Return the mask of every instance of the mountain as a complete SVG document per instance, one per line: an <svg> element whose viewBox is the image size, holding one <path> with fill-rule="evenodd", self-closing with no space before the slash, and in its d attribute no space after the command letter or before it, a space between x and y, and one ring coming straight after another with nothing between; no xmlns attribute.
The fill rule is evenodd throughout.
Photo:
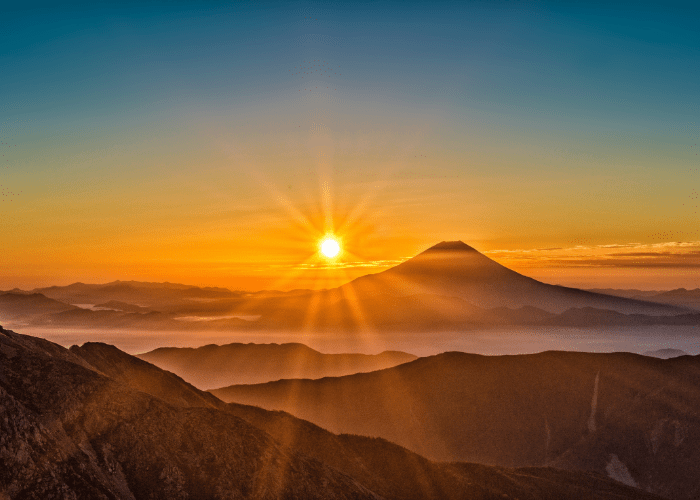
<svg viewBox="0 0 700 500"><path fill-rule="evenodd" d="M339 288L344 295L359 297L361 301L380 300L387 296L409 296L421 293L461 298L470 304L482 308L531 306L555 313L560 313L569 309L587 307L612 310L623 313L633 313L653 315L668 315L683 312L679 308L638 300L612 296L556 285L545 284L511 270L497 263L461 241L440 243L404 262L383 272L358 278Z"/></svg>
<svg viewBox="0 0 700 500"><path fill-rule="evenodd" d="M643 290L627 289L623 290L615 289L592 289L588 291L648 301L700 310L700 288L692 289L679 288L677 289L664 291L652 290Z"/></svg>
<svg viewBox="0 0 700 500"><path fill-rule="evenodd" d="M263 431L229 413L206 407L177 407L111 379L88 367L82 358L48 342L0 330L0 405L3 417L0 421L0 497L36 499L61 498L91 499L258 498L312 498L373 499L378 497L351 478L317 461L289 452Z"/></svg>
<svg viewBox="0 0 700 500"><path fill-rule="evenodd" d="M700 324L700 312L661 316L620 313L616 311L586 307L569 309L557 315L531 306L524 306L513 309L502 307L483 309L472 305L460 298L425 294L401 297L388 295L384 297L361 301L354 297L352 301L333 299L328 292L319 292L315 295L250 299L244 302L245 309L226 310L227 314L220 316L211 316L211 310L203 316L182 317L175 313L167 313L113 301L93 306L77 307L47 298L40 294L0 294L0 319L18 325L60 328L126 329L142 331L227 331L247 332L288 330L299 331L311 329L320 332L369 330L375 332L422 332L461 331L511 326L599 328L613 326L644 326L659 325L692 326ZM258 382L262 380L220 380L219 385L246 382ZM283 375L306 376L300 373ZM220 300L214 307L222 306Z"/></svg>
<svg viewBox="0 0 700 500"><path fill-rule="evenodd" d="M110 309L118 311L138 313L146 313L151 312L150 308L135 305L115 300L111 300L101 304L97 304L93 307L98 308Z"/></svg>
<svg viewBox="0 0 700 500"><path fill-rule="evenodd" d="M14 292L0 292L0 318L4 321L9 321L18 319L27 320L43 315L55 313L61 313L78 309L78 308L66 303L51 299L39 293L19 293Z"/></svg>
<svg viewBox="0 0 700 500"><path fill-rule="evenodd" d="M50 313L38 307L28 318L8 316L11 320L39 326L160 330L222 330L346 332L460 331L511 325L581 326L692 325L700 324L700 314L683 305L673 305L609 295L542 283L506 268L462 242L441 242L397 266L380 273L363 276L337 288L319 291L299 290L280 292L247 293L166 283L115 282L102 285L75 284L64 287L52 287L35 290L50 298L68 304L80 304L83 308ZM109 304L113 310L91 310L97 304ZM4 318L0 301L0 319Z"/></svg>
<svg viewBox="0 0 700 500"><path fill-rule="evenodd" d="M237 405L227 405L169 373L105 344L90 343L68 350L38 338L15 334L0 327L0 431L0 498L151 499L305 498L352 499L494 499L499 498L542 499L657 499L661 498L596 475L548 468L508 469L472 464L437 464L384 440L353 436L338 436L286 414Z"/></svg>
<svg viewBox="0 0 700 500"><path fill-rule="evenodd" d="M452 352L424 358L376 372L316 380L286 380L256 385L241 385L210 391L222 400L285 411L334 432L382 437L427 457L439 460L476 462L505 466L542 466L549 465L604 474L671 498L696 498L700 493L700 357L686 357L664 360L626 353L600 354L572 352L546 352L541 354L491 357Z"/></svg>
<svg viewBox="0 0 700 500"><path fill-rule="evenodd" d="M559 325L558 320L547 315L561 314L572 309L585 309L595 325L610 325L610 311L628 316L615 318L613 324L698 324L700 317L686 317L679 320L663 318L690 313L687 308L602 294L542 283L505 268L462 242L441 242L397 266L380 273L363 276L338 288L323 291L252 298L237 305L235 311L240 314L254 314L259 316L255 326L268 329L289 329L312 328L317 331L373 330L378 331L455 331L513 324L526 325L542 324ZM560 324L567 325L573 320L564 316ZM633 314L646 317L629 318Z"/></svg>
<svg viewBox="0 0 700 500"><path fill-rule="evenodd" d="M105 344L88 343L81 346L72 346L70 352L90 362L98 370L135 389L142 390L175 406L212 406L236 415L269 433L287 449L299 451L306 456L319 460L356 479L364 486L388 498L502 498L506 495L518 498L563 498L569 496L576 498L587 498L591 486L598 496L607 493L623 494L609 483L601 482L601 478L584 475L569 476L569 472L547 469L507 470L472 464L436 464L385 440L360 436L335 435L310 423L281 412L271 412L258 408L234 404L225 404L208 393L199 391L178 377ZM513 488L510 482L517 482L519 487ZM192 397L192 393L199 393L200 397Z"/></svg>
<svg viewBox="0 0 700 500"><path fill-rule="evenodd" d="M655 358L667 359L689 355L685 351L677 349L668 348L651 351L647 351L643 353L644 356L657 357Z"/></svg>
<svg viewBox="0 0 700 500"><path fill-rule="evenodd" d="M417 499L433 498L443 500L454 498L475 499L505 498L530 499L588 499L625 498L629 495L641 499L650 494L637 489L625 491L621 490L621 484L594 473L562 470L550 467L513 469L469 463L440 463L432 462L402 447L382 439L346 434L336 435L308 422L283 412L269 412L256 407L230 404L228 411L263 429L281 442L302 450L304 454L315 458L355 478L362 484L386 498Z"/></svg>
<svg viewBox="0 0 700 500"><path fill-rule="evenodd" d="M623 289L606 288L593 288L586 291L602 294L623 297L644 300L659 294L663 292L656 290Z"/></svg>
<svg viewBox="0 0 700 500"><path fill-rule="evenodd" d="M664 303L693 308L693 309L700 310L700 288L688 290L683 288L663 292L653 296L648 300Z"/></svg>
<svg viewBox="0 0 700 500"><path fill-rule="evenodd" d="M356 354L323 354L300 343L274 344L233 343L225 345L209 345L197 348L159 348L143 354L139 354L138 357L161 368L175 373L200 389L217 388L225 385L258 383L287 378L307 378L314 379L330 376L337 376L379 370L414 360L417 356L397 351L386 351L376 355Z"/></svg>
<svg viewBox="0 0 700 500"><path fill-rule="evenodd" d="M243 292L234 292L224 288L210 287L199 287L188 285L169 283L157 283L120 280L104 284L94 284L76 283L66 286L54 286L34 289L33 293L40 293L50 298L71 304L98 304L114 300L143 307L157 307L179 301L215 300L225 298L233 298L241 296Z"/></svg>

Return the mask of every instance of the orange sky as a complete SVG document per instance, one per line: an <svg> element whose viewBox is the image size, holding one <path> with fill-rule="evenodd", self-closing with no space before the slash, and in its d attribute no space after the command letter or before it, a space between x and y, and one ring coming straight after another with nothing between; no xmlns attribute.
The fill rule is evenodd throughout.
<svg viewBox="0 0 700 500"><path fill-rule="evenodd" d="M642 12L556 6L456 4L449 7L417 4L413 10L358 3L346 8L320 7L313 23L283 3L274 12L250 3L222 9L187 2L143 10L137 4L77 11L17 9L13 16L15 31L2 40L7 49L0 61L3 120L0 124L0 289L131 279L255 289L333 286L362 274L379 271L444 240L462 240L510 268L548 282L591 287L667 288L700 286L700 241L698 149L697 33L691 16L664 8ZM345 252L333 267L317 257L317 243L327 231L342 237Z"/></svg>

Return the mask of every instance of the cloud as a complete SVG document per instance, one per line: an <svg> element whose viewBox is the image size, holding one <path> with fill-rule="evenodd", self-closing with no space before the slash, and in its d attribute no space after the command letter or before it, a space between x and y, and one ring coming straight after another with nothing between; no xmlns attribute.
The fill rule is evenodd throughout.
<svg viewBox="0 0 700 500"><path fill-rule="evenodd" d="M485 253L495 260L509 267L586 268L700 268L700 241L690 242L669 242L649 244L641 243L620 243L601 245L581 245L565 248L553 248L494 250Z"/></svg>
<svg viewBox="0 0 700 500"><path fill-rule="evenodd" d="M294 269L303 270L307 270L312 269L316 270L331 269L348 269L371 268L385 268L397 265L408 259L381 260L346 262L334 262L312 263L307 263L299 264L293 267Z"/></svg>

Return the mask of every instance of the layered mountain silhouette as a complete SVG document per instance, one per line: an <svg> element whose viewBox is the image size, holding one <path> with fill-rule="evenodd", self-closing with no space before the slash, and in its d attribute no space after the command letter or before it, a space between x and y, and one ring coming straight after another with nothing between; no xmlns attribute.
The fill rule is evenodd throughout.
<svg viewBox="0 0 700 500"><path fill-rule="evenodd" d="M688 307L696 310L700 310L700 288L692 289L681 288L663 291L655 290L621 289L593 289L589 291L623 297L643 300L683 307Z"/></svg>
<svg viewBox="0 0 700 500"><path fill-rule="evenodd" d="M398 365L416 359L416 356L398 351L386 351L376 355L352 353L336 354L323 354L300 343L274 344L248 344L235 343L224 345L208 345L197 348L160 348L136 356L161 368L175 373L200 389L216 388L228 385L257 383L292 378L306 378L315 379L330 376L338 376L362 372L369 372Z"/></svg>
<svg viewBox="0 0 700 500"><path fill-rule="evenodd" d="M438 460L469 461L506 466L551 466L596 472L671 498L694 499L700 494L700 357L687 356L666 360L626 353L599 354L570 352L546 352L541 354L491 357L459 353L440 354L376 372L316 380L286 380L256 385L241 385L210 391L222 400L285 411L337 433L348 433L382 437L427 457Z"/></svg>
<svg viewBox="0 0 700 500"><path fill-rule="evenodd" d="M661 498L595 474L545 468L511 469L464 463L443 464L432 462L386 440L356 436L339 436L287 414L238 405L229 405L191 386L178 377L106 344L90 343L69 350L42 339L17 334L0 328L0 449L0 494L3 498L150 499L317 498L336 499L472 499L520 498L530 500L545 498L578 499L650 499Z"/></svg>
<svg viewBox="0 0 700 500"><path fill-rule="evenodd" d="M71 304L97 304L107 302L112 300L139 306L152 307L159 307L173 302L185 300L207 300L236 297L242 296L242 292L231 291L225 288L211 287L199 287L188 285L172 283L157 283L119 280L105 284L94 284L76 283L66 286L56 286L33 289L33 293L40 293L50 298Z"/></svg>
<svg viewBox="0 0 700 500"><path fill-rule="evenodd" d="M509 325L586 326L700 325L700 313L683 306L609 295L543 283L508 269L461 242L441 242L399 265L380 273L360 277L338 288L320 291L299 290L284 292L245 293L216 288L203 288L167 283L116 282L103 285L72 284L66 287L52 287L34 290L32 295L17 290L0 295L0 320L43 326L144 329L149 330L184 330L309 331L322 332L345 331L451 331ZM41 307L38 297L56 300L54 310ZM18 313L20 301L27 301L23 315Z"/></svg>
<svg viewBox="0 0 700 500"><path fill-rule="evenodd" d="M0 311L4 320L28 320L35 317L65 312L75 310L80 308L47 297L39 293L26 293L15 291L0 294Z"/></svg>

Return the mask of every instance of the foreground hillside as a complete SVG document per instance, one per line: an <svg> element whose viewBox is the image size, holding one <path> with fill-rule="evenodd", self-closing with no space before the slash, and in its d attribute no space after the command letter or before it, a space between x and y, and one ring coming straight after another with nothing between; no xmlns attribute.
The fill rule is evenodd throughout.
<svg viewBox="0 0 700 500"><path fill-rule="evenodd" d="M3 333L0 342L2 349L0 397L3 413L0 453L0 488L3 498L61 499L66 498L100 499L177 498L375 498L373 494L348 477L320 463L286 451L267 434L233 415L207 407L174 407L156 398L132 389L90 369L77 356L40 340Z"/></svg>
<svg viewBox="0 0 700 500"><path fill-rule="evenodd" d="M226 387L212 392L221 399L276 410L283 410L335 432L380 436L432 459L476 462L507 466L554 466L600 473L672 498L697 498L700 493L700 357L687 356L666 360L625 353L601 354L562 352L547 352L534 355L488 357L461 353L445 353L376 372L316 380L287 380L256 385Z"/></svg>
<svg viewBox="0 0 700 500"><path fill-rule="evenodd" d="M0 422L0 498L66 499L217 498L430 498L612 499L659 498L596 475L550 469L507 469L469 464L437 464L386 441L355 436L338 436L289 415L236 405L228 405L188 384L176 376L104 344L89 344L67 350L49 342L0 329L0 405L4 417Z"/></svg>

